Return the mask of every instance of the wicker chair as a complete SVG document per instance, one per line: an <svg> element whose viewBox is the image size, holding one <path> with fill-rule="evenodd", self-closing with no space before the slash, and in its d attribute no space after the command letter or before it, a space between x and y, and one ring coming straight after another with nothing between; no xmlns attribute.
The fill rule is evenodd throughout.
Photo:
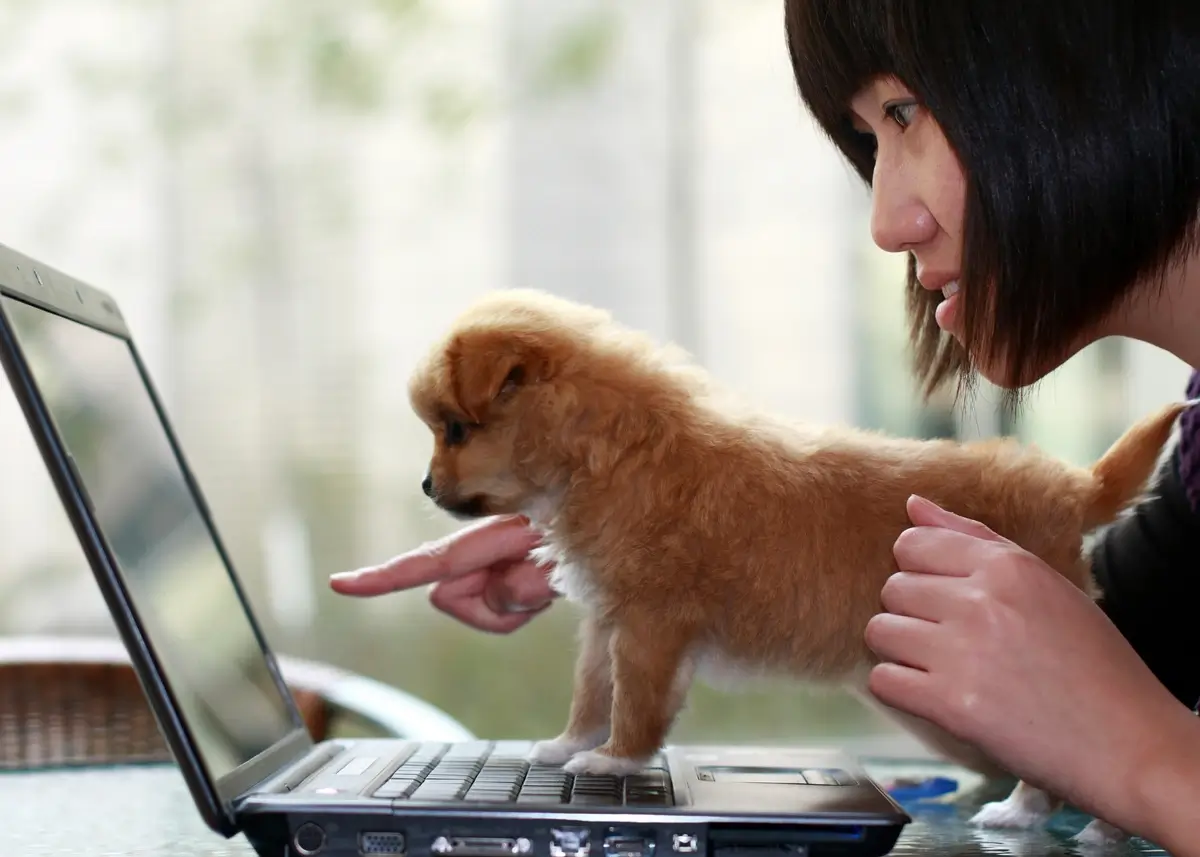
<svg viewBox="0 0 1200 857"><path fill-rule="evenodd" d="M62 637L0 637L0 770L86 765L173 761L121 642L117 639ZM471 733L445 713L408 694L358 675L308 661L279 657L281 671L315 741L342 735L371 735L454 741L471 740Z"/></svg>

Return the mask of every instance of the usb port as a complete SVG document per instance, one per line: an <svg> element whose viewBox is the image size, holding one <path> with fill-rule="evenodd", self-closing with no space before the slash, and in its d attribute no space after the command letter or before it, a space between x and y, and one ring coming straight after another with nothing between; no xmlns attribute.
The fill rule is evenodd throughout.
<svg viewBox="0 0 1200 857"><path fill-rule="evenodd" d="M655 846L654 840L646 837L630 834L610 834L604 839L603 848L605 857L653 857Z"/></svg>

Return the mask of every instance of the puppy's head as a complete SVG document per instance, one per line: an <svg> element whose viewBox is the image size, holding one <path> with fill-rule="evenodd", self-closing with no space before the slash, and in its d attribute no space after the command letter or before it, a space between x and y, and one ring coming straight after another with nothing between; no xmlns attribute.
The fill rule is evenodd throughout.
<svg viewBox="0 0 1200 857"><path fill-rule="evenodd" d="M560 401L550 387L586 346L590 334L608 321L608 314L535 292L492 292L454 322L445 338L434 346L410 378L409 395L412 407L434 435L434 451L421 489L439 506L459 518L526 512L552 489L544 445L537 453L539 436L549 443Z"/></svg>

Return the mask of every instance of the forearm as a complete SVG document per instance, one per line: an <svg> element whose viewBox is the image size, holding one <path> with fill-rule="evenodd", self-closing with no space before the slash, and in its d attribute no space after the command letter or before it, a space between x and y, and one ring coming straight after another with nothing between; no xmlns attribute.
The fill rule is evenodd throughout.
<svg viewBox="0 0 1200 857"><path fill-rule="evenodd" d="M1169 718L1170 724L1147 724L1148 729L1165 726L1158 761L1148 760L1132 781L1136 784L1124 805L1131 811L1126 829L1154 843L1176 857L1200 857L1200 827L1196 819L1200 811L1200 719L1178 706Z"/></svg>
<svg viewBox="0 0 1200 857"><path fill-rule="evenodd" d="M1200 809L1200 719L1188 711L1200 700L1200 516L1190 503L1180 477L1180 457L1176 448L1161 467L1153 488L1131 514L1107 529L1092 553L1095 576L1104 593L1100 602L1109 618L1175 700L1142 700L1154 713L1145 715L1136 731L1159 736L1152 752L1133 760L1119 779L1107 817L1180 857L1200 857L1200 829L1195 822Z"/></svg>

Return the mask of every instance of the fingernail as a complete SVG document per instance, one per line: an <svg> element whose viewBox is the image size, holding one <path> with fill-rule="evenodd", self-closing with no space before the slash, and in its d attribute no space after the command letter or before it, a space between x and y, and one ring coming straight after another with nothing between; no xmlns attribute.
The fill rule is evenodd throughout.
<svg viewBox="0 0 1200 857"><path fill-rule="evenodd" d="M510 604L506 605L506 612L513 613L525 613L536 612L543 609L551 603L549 599L538 604L532 605Z"/></svg>
<svg viewBox="0 0 1200 857"><path fill-rule="evenodd" d="M339 582L351 581L357 578L362 574L362 570L353 570L336 573L331 575L330 579Z"/></svg>
<svg viewBox="0 0 1200 857"><path fill-rule="evenodd" d="M912 494L909 499L911 504L907 508L908 515L910 520L916 517L923 516L931 520L944 520L949 513L936 503L920 495Z"/></svg>

